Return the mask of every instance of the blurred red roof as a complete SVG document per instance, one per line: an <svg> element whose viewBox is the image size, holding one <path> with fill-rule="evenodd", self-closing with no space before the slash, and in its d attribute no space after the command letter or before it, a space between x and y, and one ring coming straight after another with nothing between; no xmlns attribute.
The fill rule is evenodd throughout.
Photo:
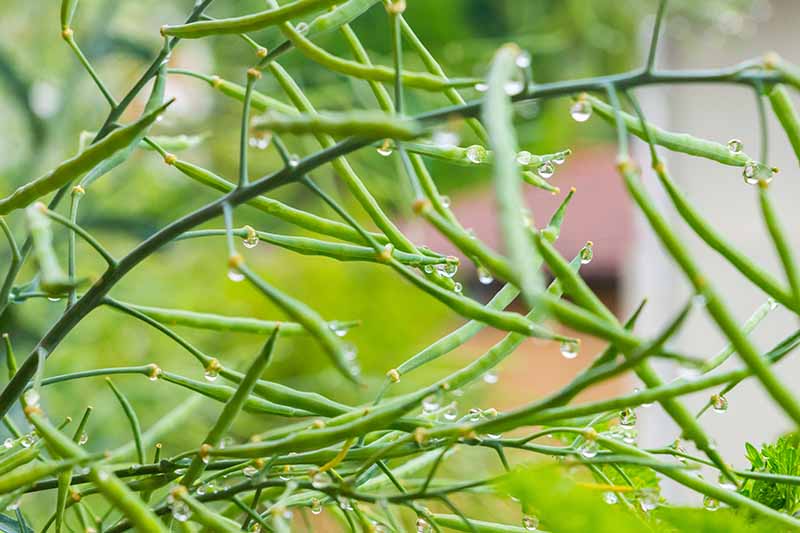
<svg viewBox="0 0 800 533"><path fill-rule="evenodd" d="M569 206L556 247L568 260L575 256L586 241L594 241L594 260L582 268L583 277L596 281L613 281L618 277L633 235L632 222L632 208L623 183L615 168L616 153L613 147L601 145L576 149L558 169L551 182L562 190L561 194L555 195L530 186L524 186L525 203L532 212L537 227L542 227L557 207L570 187L576 187L576 193ZM502 249L492 187L488 184L482 188L465 191L452 198L452 209L465 228L471 228L482 241L495 249ZM415 242L423 243L436 251L460 256L454 246L421 218L407 222L404 229ZM469 262L465 261L462 268L472 268Z"/></svg>

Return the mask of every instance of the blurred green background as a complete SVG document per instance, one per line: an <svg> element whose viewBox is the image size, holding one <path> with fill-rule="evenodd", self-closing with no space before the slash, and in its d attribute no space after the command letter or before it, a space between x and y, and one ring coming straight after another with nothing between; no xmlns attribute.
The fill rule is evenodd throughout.
<svg viewBox="0 0 800 533"><path fill-rule="evenodd" d="M497 46L512 40L531 52L536 83L624 71L638 64L656 2L651 0L408 0L407 20L452 76L482 76ZM300 337L282 340L267 377L304 390L313 390L353 404L372 398L385 372L460 323L460 319L433 299L416 291L381 265L341 263L325 258L300 256L264 244L243 252L252 267L274 285L314 307L329 320L363 320L346 338L357 347L368 389L348 387L313 341ZM9 0L0 4L4 30L0 38L0 189L3 194L77 152L80 131L97 131L109 108L59 34L59 1L35 2ZM173 219L216 198L217 194L189 181L151 152L138 151L122 166L92 185L81 205L79 221L118 256ZM227 280L224 239L200 239L169 245L138 267L111 292L114 297L134 303L271 319L285 317L249 285ZM123 96L162 46L158 27L183 20L194 2L83 0L74 20L75 38L116 98ZM91 368L156 362L165 369L200 379L203 372L190 356L163 335L113 310L102 308L92 313L59 347L47 365L47 376ZM153 134L209 134L207 141L180 156L232 180L236 176L241 106L194 79L172 76L166 91L179 99ZM42 403L52 417L79 416L86 404L95 405L88 446L104 450L129 439L123 416L101 378L50 387ZM607 140L607 128L584 128L580 137L567 113L569 102L563 99L527 109L519 123L520 146L538 154ZM367 84L320 69L294 50L280 59L319 110L375 107ZM170 64L243 83L246 69L254 61L253 50L233 35L180 43ZM669 24L674 38L698 28L722 34L740 31L753 10L764 9L762 1L684 1L671 4ZM410 198L395 158L383 158L366 149L350 160L383 206L396 217L408 217ZM23 357L64 309L64 302L37 300L13 306L0 319L0 331L10 332L19 358ZM134 376L115 379L135 405L146 429L188 395L169 384ZM180 333L227 365L243 366L265 340L260 336L179 329ZM352 24L376 63L390 64L389 28L384 10L378 5ZM450 195L486 185L490 177L486 167L464 168L430 160L429 168L443 192ZM164 442L166 454L195 442L218 413L210 402ZM297 229L246 207L236 212L236 226L248 224L265 231L300 234ZM274 195L289 204L334 218L333 214L301 188L289 186ZM218 18L264 9L259 0L217 1L208 12ZM281 167L272 148L251 151L251 175L260 176ZM363 221L363 215L327 166L315 176ZM408 113L416 113L447 103L443 96L407 91ZM401 381L402 389L433 380L454 366L452 359L444 358L428 370ZM239 439L274 426L282 421L244 415L235 428ZM99 275L102 264L89 248L80 245L78 266L81 276ZM319 38L318 44L347 58L350 51L337 33ZM318 148L311 140L287 137L293 151L304 156ZM267 74L258 86L259 91L287 100ZM251 36L268 47L280 42L277 34L266 30ZM22 215L14 212L8 219L20 241L24 235ZM406 53L406 68L425 70L417 57ZM56 230L57 247L65 259L65 232ZM123 118L130 121L144 105L140 99ZM463 145L475 142L465 127L459 127ZM0 267L9 263L6 245L0 246ZM464 279L467 293L475 295L476 285ZM28 267L20 278L27 281L35 272ZM471 394L486 394L481 383ZM207 227L221 228L219 219Z"/></svg>

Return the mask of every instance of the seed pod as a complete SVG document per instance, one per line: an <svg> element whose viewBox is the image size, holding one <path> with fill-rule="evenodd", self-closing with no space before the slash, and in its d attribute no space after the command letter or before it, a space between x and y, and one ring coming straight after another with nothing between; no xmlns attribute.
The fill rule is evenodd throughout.
<svg viewBox="0 0 800 533"><path fill-rule="evenodd" d="M271 113L259 117L253 121L253 128L258 131L273 131L281 133L286 132L295 134L324 133L335 136L352 136L382 138L392 138L402 140L409 140L420 136L423 132L422 125L413 120L401 119L385 113L373 111L352 111L345 113L319 113L288 116Z"/></svg>
<svg viewBox="0 0 800 533"><path fill-rule="evenodd" d="M800 121L791 101L787 91L783 85L777 84L769 92L769 97L774 113L779 120L789 140L797 158L800 162Z"/></svg>
<svg viewBox="0 0 800 533"><path fill-rule="evenodd" d="M0 200L0 215L7 214L13 210L25 207L37 199L64 186L82 174L126 147L136 140L138 135L149 127L157 118L175 99L172 99L131 124L117 129L73 158L63 162L50 172L20 187L10 195Z"/></svg>
<svg viewBox="0 0 800 533"><path fill-rule="evenodd" d="M282 6L249 15L224 19L208 20L173 26L167 25L162 27L161 32L165 35L186 39L192 39L219 34L242 34L277 25L308 13L320 10L335 4L341 3L345 0L296 0Z"/></svg>
<svg viewBox="0 0 800 533"><path fill-rule="evenodd" d="M53 247L50 221L45 212L47 208L43 203L38 203L26 208L26 216L33 245L34 252L41 276L39 282L41 289L49 295L60 295L75 286L75 282L69 279L60 266Z"/></svg>
<svg viewBox="0 0 800 533"><path fill-rule="evenodd" d="M725 145L690 135L670 132L648 123L647 128L654 143L673 151L710 159L727 165L743 167L753 159L743 152L733 152ZM591 103L592 108L601 118L614 125L615 118L614 111L611 106L591 95L583 95L581 96ZM625 124L627 131L646 141L647 137L639 119L620 110L619 113Z"/></svg>
<svg viewBox="0 0 800 533"><path fill-rule="evenodd" d="M60 18L62 31L70 29L73 17L77 7L78 0L62 0L60 11Z"/></svg>

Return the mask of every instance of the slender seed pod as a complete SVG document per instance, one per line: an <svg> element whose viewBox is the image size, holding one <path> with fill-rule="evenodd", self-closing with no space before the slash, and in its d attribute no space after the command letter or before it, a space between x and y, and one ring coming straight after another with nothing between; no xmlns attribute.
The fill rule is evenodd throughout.
<svg viewBox="0 0 800 533"><path fill-rule="evenodd" d="M149 128L149 126L140 130L126 147L118 151L108 158L102 161L92 169L81 179L80 186L85 189L92 183L118 166L127 160L145 136ZM159 108L163 103L166 84L166 66L162 66L155 78L152 90L144 109L145 116Z"/></svg>
<svg viewBox="0 0 800 533"><path fill-rule="evenodd" d="M779 120L788 138L796 156L800 163L800 119L789 97L788 92L784 86L780 84L776 84L768 92L769 99L773 110L776 116Z"/></svg>
<svg viewBox="0 0 800 533"><path fill-rule="evenodd" d="M37 199L66 185L104 160L112 156L117 152L124 149L137 139L138 135L149 127L157 118L175 100L172 99L131 124L117 129L73 158L63 162L50 172L20 187L10 195L0 200L0 215L7 214L13 210L25 207Z"/></svg>
<svg viewBox="0 0 800 533"><path fill-rule="evenodd" d="M528 231L523 222L522 214L523 206L519 171L516 160L518 150L512 122L511 103L506 89L516 69L515 61L521 50L515 45L505 45L496 54L489 74L487 94L482 113L484 122L489 132L491 145L495 155L494 166L496 198L505 246L510 258L515 277L518 281L521 292L528 304L532 304L535 293L541 290L542 284L536 263L536 254L528 236Z"/></svg>
<svg viewBox="0 0 800 533"><path fill-rule="evenodd" d="M62 31L65 31L71 29L72 21L78 4L78 0L62 0L60 10L60 19Z"/></svg>
<svg viewBox="0 0 800 533"><path fill-rule="evenodd" d="M202 525L210 531L225 533L240 533L242 529L240 524L213 511L189 494L183 486L172 490L172 496L176 501L183 502L191 511L192 520Z"/></svg>
<svg viewBox="0 0 800 533"><path fill-rule="evenodd" d="M0 477L0 494L6 494L14 491L18 489L27 487L35 482L44 478L49 477L71 468L88 460L86 457L81 457L63 461L53 461L30 463L20 468L16 468Z"/></svg>
<svg viewBox="0 0 800 533"><path fill-rule="evenodd" d="M273 113L269 113L254 120L253 127L256 131L272 131L282 133L305 134L312 133L316 134L321 133L337 136L348 136L353 135L367 137L382 138L386 137L402 140L409 140L419 137L423 132L422 125L410 119L401 119L381 112L369 111L351 111L344 113L322 113L293 115L286 116Z"/></svg>
<svg viewBox="0 0 800 533"><path fill-rule="evenodd" d="M348 0L331 9L331 10L316 17L310 21L304 34L307 38L312 38L339 28L359 17L380 0Z"/></svg>
<svg viewBox="0 0 800 533"><path fill-rule="evenodd" d="M26 464L36 459L39 455L41 450L39 446L32 446L27 448L23 448L13 453L7 455L0 458L0 476L4 476L21 466Z"/></svg>
<svg viewBox="0 0 800 533"><path fill-rule="evenodd" d="M163 380L196 392L204 396L220 402L228 402L233 396L236 390L232 387L219 384L206 383L190 379L170 372L163 371L158 375ZM318 413L283 405L264 400L257 397L251 396L246 399L243 409L250 412L289 417L311 416Z"/></svg>
<svg viewBox="0 0 800 533"><path fill-rule="evenodd" d="M116 387L111 379L107 377L106 382L111 389L121 406L129 423L133 435L138 457L139 463L144 464L146 460L143 443L141 425L134 409L127 397Z"/></svg>
<svg viewBox="0 0 800 533"><path fill-rule="evenodd" d="M115 475L104 467L94 466L90 468L89 476L96 489L133 524L138 531L150 533L163 533L167 532L152 510ZM63 457L81 459L87 458L88 454L77 444L57 430L43 415L33 410L27 413L29 419L43 439Z"/></svg>
<svg viewBox="0 0 800 533"><path fill-rule="evenodd" d="M53 248L51 227L49 219L44 212L47 208L41 202L26 208L26 216L33 245L34 252L41 276L39 282L41 289L46 293L52 295L60 295L75 286L75 282L67 277L59 263Z"/></svg>
<svg viewBox="0 0 800 533"><path fill-rule="evenodd" d="M662 146L673 151L710 159L726 165L744 167L753 159L743 152L733 152L725 145L686 134L669 132L649 123L646 126L654 144ZM607 122L614 124L615 114L612 107L599 99L590 95L580 95L591 104L591 109ZM646 141L647 136L641 122L638 118L622 111L618 112L625 124L627 131Z"/></svg>
<svg viewBox="0 0 800 533"><path fill-rule="evenodd" d="M170 26L166 25L161 28L161 34L184 39L194 39L216 34L236 34L253 32L261 29L280 24L302 15L320 10L333 5L341 3L345 0L296 0L285 5L257 13L233 18L191 22L187 24Z"/></svg>

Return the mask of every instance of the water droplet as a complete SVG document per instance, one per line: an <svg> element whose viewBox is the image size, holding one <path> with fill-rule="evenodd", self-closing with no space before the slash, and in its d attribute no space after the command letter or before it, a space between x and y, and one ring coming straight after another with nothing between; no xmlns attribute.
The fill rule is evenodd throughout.
<svg viewBox="0 0 800 533"><path fill-rule="evenodd" d="M268 148L270 144L272 138L272 134L268 132L266 133L260 132L249 138L248 142L249 146L260 150L264 150Z"/></svg>
<svg viewBox="0 0 800 533"><path fill-rule="evenodd" d="M89 438L87 433L86 432L82 432L79 438L78 443L80 445L85 445L88 441Z"/></svg>
<svg viewBox="0 0 800 533"><path fill-rule="evenodd" d="M313 498L311 504L311 510L312 514L317 515L319 515L322 511L322 506L320 500L316 498Z"/></svg>
<svg viewBox="0 0 800 533"><path fill-rule="evenodd" d="M530 68L531 64L531 55L527 51L523 51L518 54L515 60L515 64L518 68L522 69L526 69Z"/></svg>
<svg viewBox="0 0 800 533"><path fill-rule="evenodd" d="M637 416L635 410L631 408L626 408L619 412L619 421L620 425L624 428L630 428L635 426L637 421Z"/></svg>
<svg viewBox="0 0 800 533"><path fill-rule="evenodd" d="M522 518L522 524L525 529L529 531L534 531L538 529L539 525L539 520L536 516L530 515L524 515Z"/></svg>
<svg viewBox="0 0 800 533"><path fill-rule="evenodd" d="M618 502L618 498L616 494L615 493L611 491L606 491L608 492L604 492L603 497L604 502L610 505L616 504Z"/></svg>
<svg viewBox="0 0 800 533"><path fill-rule="evenodd" d="M242 238L242 243L245 248L255 248L258 244L259 240L258 235L254 229L247 225L247 235L243 240Z"/></svg>
<svg viewBox="0 0 800 533"><path fill-rule="evenodd" d="M587 264L591 262L593 258L593 245L590 241L580 250L580 258L581 264Z"/></svg>
<svg viewBox="0 0 800 533"><path fill-rule="evenodd" d="M181 522L187 522L191 516L192 513L188 506L183 502L178 501L172 504L171 509L172 516L176 521Z"/></svg>
<svg viewBox="0 0 800 533"><path fill-rule="evenodd" d="M340 322L336 321L331 321L328 325L329 329L338 337L343 337L348 333L348 329L345 325Z"/></svg>
<svg viewBox="0 0 800 533"><path fill-rule="evenodd" d="M524 166L529 165L532 159L532 155L529 151L523 150L518 152L516 156L516 160L518 164Z"/></svg>
<svg viewBox="0 0 800 533"><path fill-rule="evenodd" d="M454 285L453 289L455 293L460 294L463 292L463 285L459 282L455 282Z"/></svg>
<svg viewBox="0 0 800 533"><path fill-rule="evenodd" d="M728 490L734 491L738 489L738 486L731 480L726 476L724 474L720 474L718 478L718 483L721 488Z"/></svg>
<svg viewBox="0 0 800 533"><path fill-rule="evenodd" d="M13 439L9 437L10 438L6 438L3 443L4 448L9 449L13 447L14 445L14 441Z"/></svg>
<svg viewBox="0 0 800 533"><path fill-rule="evenodd" d="M390 156L393 152L390 139L385 139L381 145L376 150L378 154L384 157Z"/></svg>
<svg viewBox="0 0 800 533"><path fill-rule="evenodd" d="M416 529L417 533L429 533L432 531L432 527L426 519L419 517L416 522Z"/></svg>
<svg viewBox="0 0 800 533"><path fill-rule="evenodd" d="M437 265L437 269L440 273L448 278L451 278L455 276L458 270L458 264L453 262L446 263Z"/></svg>
<svg viewBox="0 0 800 533"><path fill-rule="evenodd" d="M483 381L488 384L495 384L499 381L499 377L497 373L494 371L490 370L483 375Z"/></svg>
<svg viewBox="0 0 800 533"><path fill-rule="evenodd" d="M204 377L207 381L211 382L215 381L218 377L219 373L219 369L214 366L208 366L204 371Z"/></svg>
<svg viewBox="0 0 800 533"><path fill-rule="evenodd" d="M245 277L238 269L232 268L230 270L229 268L227 275L228 279L234 282L241 282L244 278Z"/></svg>
<svg viewBox="0 0 800 533"><path fill-rule="evenodd" d="M35 442L35 437L33 433L29 433L29 434L24 435L20 441L21 446L25 448L28 448L32 446Z"/></svg>
<svg viewBox="0 0 800 533"><path fill-rule="evenodd" d="M650 511L654 509L658 506L658 493L655 489L651 488L644 488L639 490L639 504L643 511Z"/></svg>
<svg viewBox="0 0 800 533"><path fill-rule="evenodd" d="M480 420L482 416L482 410L479 408L472 408L468 411L469 417L469 421L474 422L476 422Z"/></svg>
<svg viewBox="0 0 800 533"><path fill-rule="evenodd" d="M438 396L435 393L424 398L422 402L423 412L427 413L431 413L439 409L440 403Z"/></svg>
<svg viewBox="0 0 800 533"><path fill-rule="evenodd" d="M622 439L624 443L630 444L634 444L638 437L638 430L634 428L623 429Z"/></svg>
<svg viewBox="0 0 800 533"><path fill-rule="evenodd" d="M580 122L585 122L591 117L592 111L591 103L584 99L579 99L578 101L574 102L570 108L570 114L573 120Z"/></svg>
<svg viewBox="0 0 800 533"><path fill-rule="evenodd" d="M481 82L474 84L474 89L479 92L483 93L487 91L488 89L488 84Z"/></svg>
<svg viewBox="0 0 800 533"><path fill-rule="evenodd" d="M313 487L318 489L326 487L330 484L330 480L327 474L323 472L318 472L313 475L311 479L311 483Z"/></svg>
<svg viewBox="0 0 800 533"><path fill-rule="evenodd" d="M14 511L18 509L20 505L20 501L19 499L11 501L6 507L6 511Z"/></svg>
<svg viewBox="0 0 800 533"><path fill-rule="evenodd" d="M53 302L58 302L62 299L60 297L56 297L48 296L47 299L48 301Z"/></svg>
<svg viewBox="0 0 800 533"><path fill-rule="evenodd" d="M703 500L703 506L706 510L711 511L715 511L720 508L720 504L718 500L710 496L705 496Z"/></svg>
<svg viewBox="0 0 800 533"><path fill-rule="evenodd" d="M579 350L579 345L577 341L566 340L561 343L560 349L562 356L568 359L573 359L577 357Z"/></svg>
<svg viewBox="0 0 800 533"><path fill-rule="evenodd" d="M427 274L432 274L434 271L434 266L430 264L425 264L423 267L423 271Z"/></svg>
<svg viewBox="0 0 800 533"><path fill-rule="evenodd" d="M442 414L443 418L447 421L451 421L455 420L458 416L458 411L457 407L455 403L451 403L447 407Z"/></svg>
<svg viewBox="0 0 800 533"><path fill-rule="evenodd" d="M492 275L486 268L481 266L477 268L478 278L479 282L483 285L490 285L494 280Z"/></svg>
<svg viewBox="0 0 800 533"><path fill-rule="evenodd" d="M298 166L300 160L299 156L295 154L291 154L288 159L288 165L293 168Z"/></svg>
<svg viewBox="0 0 800 533"><path fill-rule="evenodd" d="M258 470L255 466L250 465L242 469L242 474L247 477L251 478L258 474Z"/></svg>
<svg viewBox="0 0 800 533"><path fill-rule="evenodd" d="M778 307L778 303L772 298L768 298L767 302L769 310L774 310Z"/></svg>
<svg viewBox="0 0 800 533"><path fill-rule="evenodd" d="M350 501L347 497L340 496L336 499L338 500L339 507L343 510L349 511L353 509Z"/></svg>
<svg viewBox="0 0 800 533"><path fill-rule="evenodd" d="M479 145L470 145L466 150L466 156L469 162L475 164L479 164L485 161L487 155L487 151L483 146Z"/></svg>
<svg viewBox="0 0 800 533"><path fill-rule="evenodd" d="M562 153L561 153L554 155L551 161L557 165L563 165L566 159L564 154Z"/></svg>
<svg viewBox="0 0 800 533"><path fill-rule="evenodd" d="M440 201L443 207L445 208L449 208L451 204L451 200L450 200L449 196L442 195L441 197L440 195Z"/></svg>
<svg viewBox="0 0 800 533"><path fill-rule="evenodd" d="M303 22L299 22L301 23L296 24L295 29L298 33L303 34L307 32L309 27L307 23Z"/></svg>
<svg viewBox="0 0 800 533"><path fill-rule="evenodd" d="M40 401L40 393L34 388L26 390L23 396L24 400L27 405L35 407L39 405Z"/></svg>
<svg viewBox="0 0 800 533"><path fill-rule="evenodd" d="M99 470L97 473L98 478L102 481L107 481L110 477L110 473L106 470ZM176 472L177 474L177 469Z"/></svg>
<svg viewBox="0 0 800 533"><path fill-rule="evenodd" d="M728 410L729 404L727 399L724 395L718 394L720 395L715 394L711 398L712 409L717 413L724 413Z"/></svg>
<svg viewBox="0 0 800 533"><path fill-rule="evenodd" d="M599 447L596 441L592 439L587 439L578 449L579 453L585 458L590 459L596 456L599 451Z"/></svg>
<svg viewBox="0 0 800 533"><path fill-rule="evenodd" d="M524 88L524 83L519 80L508 80L504 85L504 91L507 95L512 96L520 94Z"/></svg>
<svg viewBox="0 0 800 533"><path fill-rule="evenodd" d="M540 177L544 179L550 179L553 175L555 171L555 166L549 161L545 161L542 165L538 167L537 172Z"/></svg>
<svg viewBox="0 0 800 533"><path fill-rule="evenodd" d="M743 149L743 142L740 140L735 138L728 141L727 146L728 150L733 154L739 154Z"/></svg>

